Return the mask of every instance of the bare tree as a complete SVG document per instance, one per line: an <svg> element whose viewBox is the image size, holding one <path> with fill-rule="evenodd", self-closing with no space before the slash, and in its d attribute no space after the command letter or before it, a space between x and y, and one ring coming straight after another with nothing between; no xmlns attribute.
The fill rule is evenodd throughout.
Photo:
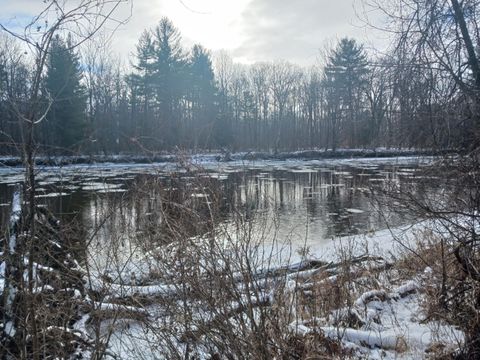
<svg viewBox="0 0 480 360"><path fill-rule="evenodd" d="M48 224L48 218L43 220L36 203L35 195L36 181L35 156L37 148L35 137L36 127L45 120L50 108L55 101L51 94L43 93L42 83L45 68L52 42L57 34L72 34L76 40L70 44L71 49L77 47L89 40L108 22L118 26L124 22L114 17L115 11L124 4L128 4L128 0L109 0L99 1L87 0L71 3L53 0L45 2L41 11L26 24L22 32L16 32L0 24L2 30L22 42L31 55L33 63L32 75L26 99L20 99L12 94L8 99L16 118L21 135L22 160L25 168L25 177L23 193L25 205L19 200L21 195L17 193L14 204L9 245L5 247L5 259L6 274L9 274L4 291L4 311L5 317L2 339L2 356L8 358L40 358L46 350L44 343L46 327L39 331L39 314L34 294L38 284L37 272L41 262L40 242L49 240L41 237L49 236L42 231ZM72 266L67 261L63 266Z"/></svg>
<svg viewBox="0 0 480 360"><path fill-rule="evenodd" d="M391 70L394 76L394 97L400 112L400 127L407 123L416 128L428 126L433 134L433 145L441 149L445 143L450 144L450 133L455 132L460 155L454 158L446 157L434 165L429 171L437 177L440 171L445 179L443 191L418 197L411 189L403 189L393 186L388 193L402 206L431 221L431 230L436 233L435 241L432 246L438 249L439 256L430 263L437 263L432 301L437 306L432 315L457 325L465 332L465 343L461 351L460 358L471 359L479 358L480 350L479 294L480 280L478 269L480 244L478 234L479 212L479 155L480 107L479 54L475 46L479 43L480 2L473 0L403 0L389 1L365 0L367 5L387 17L390 21L388 29L395 36L392 55L399 60ZM414 251L414 256L424 262L425 256ZM414 136L414 132L410 129L405 133ZM439 129L445 134L440 136Z"/></svg>
<svg viewBox="0 0 480 360"><path fill-rule="evenodd" d="M268 84L269 78L269 68L267 63L259 63L253 65L250 69L250 75L253 86L253 92L255 97L256 107L255 114L254 137L253 142L255 147L259 149L260 143L260 139L264 139L268 131L267 132L270 99L269 92L270 85Z"/></svg>
<svg viewBox="0 0 480 360"><path fill-rule="evenodd" d="M474 49L479 40L479 2L475 0L469 0L460 2L456 0L437 0L433 1L419 0L398 0L393 2L380 0L364 0L368 11L377 11L389 20L389 25L384 29L395 36L393 51L393 56L402 57L408 52L409 56L408 63L403 64L408 68L416 68L423 72L429 69L442 72L442 78L451 80L456 85L449 97L463 97L465 101L466 116L460 120L459 126L465 126L469 123L474 127L469 137L466 132L464 146L470 148L476 148L478 144L479 113L478 109L480 85L478 52Z"/></svg>
<svg viewBox="0 0 480 360"><path fill-rule="evenodd" d="M275 153L280 149L283 132L281 128L285 126L284 122L284 118L289 99L293 95L293 91L299 78L300 74L299 69L287 62L280 62L272 64L271 77L270 84L273 97L273 102L275 113L275 122L276 130L274 147Z"/></svg>

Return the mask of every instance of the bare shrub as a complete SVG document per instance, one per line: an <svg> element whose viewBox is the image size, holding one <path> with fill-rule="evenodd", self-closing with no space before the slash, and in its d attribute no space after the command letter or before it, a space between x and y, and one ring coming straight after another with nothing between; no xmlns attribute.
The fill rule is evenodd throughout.
<svg viewBox="0 0 480 360"><path fill-rule="evenodd" d="M131 190L119 198L118 202L110 202L99 215L105 219L96 222L108 228L107 232L98 231L108 250L102 255L103 261L90 261L89 267L91 296L97 309L101 310L88 325L105 344L136 357L145 356L149 353L159 357L178 359L209 356L213 358L286 358L330 357L346 355L337 341L324 336L321 331L302 335L294 325L310 317L322 304L312 305L312 301L321 301L320 297L308 298L308 288L312 286L309 271L332 274L339 265L329 266L325 262L305 260L297 264L290 264L291 246L288 240L279 241L277 232L278 214L269 212L259 213L235 199L236 194L224 195L220 182L205 175L204 170L191 168L179 178L176 174L162 180L155 176L137 178ZM126 211L133 206L140 213L148 212L149 216L127 221L133 215ZM92 244L93 253L85 257L91 258L101 252ZM107 304L111 312L105 312ZM227 209L230 217L224 216Z"/></svg>
<svg viewBox="0 0 480 360"><path fill-rule="evenodd" d="M429 318L442 320L457 326L465 333L465 343L457 358L472 359L480 355L480 305L478 301L480 294L480 279L478 266L480 262L478 234L479 224L480 187L479 158L478 150L463 156L442 159L430 166L418 171L415 176L426 182L436 181L440 184L436 190L428 192L419 192L417 188L422 188L422 181L416 185L416 190L413 186L401 188L394 183L384 190L388 199L396 203L400 211L407 212L425 221L426 230L418 234L417 244L400 243L406 254L401 266L402 270L411 275L426 272L422 275L424 279L423 285L428 295L426 308Z"/></svg>

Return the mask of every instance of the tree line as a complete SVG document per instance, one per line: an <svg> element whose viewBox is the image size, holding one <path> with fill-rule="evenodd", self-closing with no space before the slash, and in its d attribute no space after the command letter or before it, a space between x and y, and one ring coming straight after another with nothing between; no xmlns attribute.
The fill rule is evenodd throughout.
<svg viewBox="0 0 480 360"><path fill-rule="evenodd" d="M374 148L450 148L468 145L476 124L467 113L471 102L460 85L475 81L472 72L464 71L452 77L451 70L426 60L414 39L396 39L397 46L382 56L369 54L362 44L353 39L343 38L324 52L322 65L306 68L284 61L257 63L250 65L237 64L224 52L213 58L210 52L199 44L188 50L183 46L180 32L168 18L162 18L157 26L142 33L137 44L133 61L127 67L111 56L108 47L93 46L76 49L71 48L72 37L56 35L51 44L41 88L46 117L36 128L36 152L45 154L74 153L106 154L169 151L179 148L195 151L227 149L231 151L291 151L305 149ZM14 40L4 35L0 47L0 134L3 154L15 154L15 144L22 142L22 130L15 118L31 92L30 63Z"/></svg>

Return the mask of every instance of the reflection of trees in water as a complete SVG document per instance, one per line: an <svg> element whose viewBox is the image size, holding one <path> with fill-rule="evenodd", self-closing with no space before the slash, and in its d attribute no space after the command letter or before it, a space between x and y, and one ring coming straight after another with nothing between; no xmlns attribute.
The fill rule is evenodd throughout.
<svg viewBox="0 0 480 360"><path fill-rule="evenodd" d="M2 205L0 208L0 231L1 229L3 234L4 233L3 229L6 229L10 215L10 207L5 204L9 204L13 196L13 191L14 187L12 186L8 186L1 184L0 187L0 202Z"/></svg>
<svg viewBox="0 0 480 360"><path fill-rule="evenodd" d="M304 220L327 218L332 219L331 224L325 224L328 236L336 235L347 232L352 228L351 217L362 217L358 214L341 217L330 217L331 213L336 213L345 208L354 207L365 208L366 199L362 193L351 191L355 184L355 175L347 180L342 174L335 174L334 169L321 171L301 172L282 171L276 170L267 172L255 171L248 171L238 174L232 174L227 181L229 189L234 189L234 198L236 208L240 207L251 212L274 212L285 217L289 217L294 213L304 214ZM357 182L362 183L363 179Z"/></svg>
<svg viewBox="0 0 480 360"><path fill-rule="evenodd" d="M272 169L241 170L218 177L207 177L208 173L185 173L149 175L137 175L134 180L107 179L114 184L123 181L122 186L130 190L124 192L107 194L84 191L75 191L67 196L38 199L47 206L74 230L74 238L88 238L87 229L103 229L95 239L110 237L120 242L133 240L141 244L168 243L173 236L196 236L211 230L215 224L232 218L238 211L250 219L255 219L261 213L269 217L281 216L286 227L289 221L314 223L319 237L329 238L335 236L373 229L381 227L385 220L382 214L375 212L366 189L373 186L380 189L387 184L374 179L398 181L401 189L413 190L422 197L432 186L431 182L398 175L394 166L365 169L346 166L307 170L301 167L292 170ZM0 196L5 199L11 198L11 187L0 184ZM345 212L349 208L366 210L363 214ZM2 219L9 210L8 206L1 209ZM392 224L400 222L400 216L395 214ZM52 191L60 192L61 188L50 184ZM391 204L384 204L385 213Z"/></svg>
<svg viewBox="0 0 480 360"><path fill-rule="evenodd" d="M175 174L168 178L145 175L138 176L126 192L92 195L90 202L84 209L84 219L91 224L92 229L101 229L97 240L103 239L133 242L146 248L161 244L167 244L179 236L188 237L201 235L212 229L214 223L221 220L224 207L221 203L222 185L218 180L208 178L179 176Z"/></svg>

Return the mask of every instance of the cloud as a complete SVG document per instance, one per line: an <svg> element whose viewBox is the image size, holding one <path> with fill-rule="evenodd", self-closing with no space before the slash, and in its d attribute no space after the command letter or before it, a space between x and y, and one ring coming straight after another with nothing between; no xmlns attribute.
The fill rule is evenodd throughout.
<svg viewBox="0 0 480 360"><path fill-rule="evenodd" d="M352 24L356 21L353 0L340 0L336 1L328 0L253 0L242 14L239 20L243 29L245 39L241 45L234 50L233 56L251 61L259 61L275 59L284 59L303 64L310 64L314 62L325 40L343 36L358 37L360 29Z"/></svg>
<svg viewBox="0 0 480 360"><path fill-rule="evenodd" d="M130 4L122 5L115 14L116 18L121 19L129 18L127 23L117 29L112 39L112 50L123 58L133 53L138 40L144 30L154 27L163 16L169 17L182 33L185 46L189 47L195 43L200 43L213 51L227 49L235 60L248 63L281 59L305 65L315 63L319 50L327 39L334 39L345 36L355 37L361 40L366 38L365 31L353 25L356 21L354 2L358 0L183 0L133 0ZM15 27L38 12L45 4L40 0L0 0L1 15L0 22ZM115 25L111 22L104 32L109 33Z"/></svg>
<svg viewBox="0 0 480 360"><path fill-rule="evenodd" d="M239 30L233 23L250 0L237 0L233 2L222 0L145 0L134 0L132 16L126 25L118 30L113 43L116 50L122 53L134 51L135 46L143 30L153 28L163 16L168 17L181 32L184 46L188 49L194 44L199 43L212 50L216 50L225 48L231 49L240 44Z"/></svg>

